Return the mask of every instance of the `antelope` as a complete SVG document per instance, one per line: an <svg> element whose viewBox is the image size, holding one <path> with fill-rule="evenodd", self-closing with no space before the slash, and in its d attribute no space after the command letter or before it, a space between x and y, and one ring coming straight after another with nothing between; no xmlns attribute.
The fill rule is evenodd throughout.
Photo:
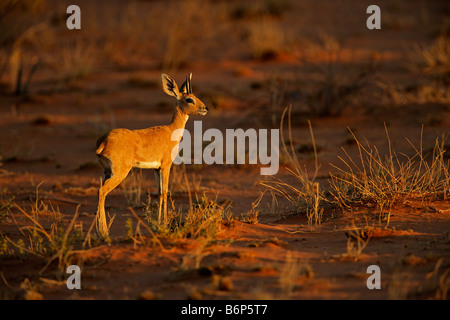
<svg viewBox="0 0 450 320"><path fill-rule="evenodd" d="M108 193L114 189L125 179L132 168L156 169L157 177L159 181L159 201L158 222L161 223L161 211L163 211L165 226L167 222L167 196L170 170L174 157L178 152L178 146L183 134L172 134L177 130L182 133L190 115L206 115L208 107L192 93L191 80L193 73L189 73L179 90L175 80L165 74L161 74L163 91L167 94L175 98L175 102L172 120L168 125L158 126L137 130L131 130L120 128L112 130L98 139L96 153L103 170L103 178L98 192L99 197L96 221L97 225L97 231L102 238L106 238L108 234L105 212L105 199Z"/></svg>

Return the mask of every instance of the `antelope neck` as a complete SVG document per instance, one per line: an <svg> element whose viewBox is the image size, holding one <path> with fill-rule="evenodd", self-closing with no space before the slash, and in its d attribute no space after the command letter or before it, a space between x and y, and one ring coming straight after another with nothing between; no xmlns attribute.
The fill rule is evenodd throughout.
<svg viewBox="0 0 450 320"><path fill-rule="evenodd" d="M185 129L185 125L189 117L189 115L181 111L179 107L177 106L175 106L172 120L170 124L173 130L181 128Z"/></svg>

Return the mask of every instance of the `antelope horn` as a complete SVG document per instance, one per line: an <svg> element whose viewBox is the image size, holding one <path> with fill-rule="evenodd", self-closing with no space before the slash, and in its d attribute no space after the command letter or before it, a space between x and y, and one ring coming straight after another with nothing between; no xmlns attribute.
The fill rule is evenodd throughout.
<svg viewBox="0 0 450 320"><path fill-rule="evenodd" d="M192 94L192 87L191 85L192 73L188 73L186 79L186 91L188 94Z"/></svg>
<svg viewBox="0 0 450 320"><path fill-rule="evenodd" d="M188 73L185 82L181 85L180 90L180 92L183 92L187 94L191 94L192 92L191 82L190 82L192 77L192 73Z"/></svg>

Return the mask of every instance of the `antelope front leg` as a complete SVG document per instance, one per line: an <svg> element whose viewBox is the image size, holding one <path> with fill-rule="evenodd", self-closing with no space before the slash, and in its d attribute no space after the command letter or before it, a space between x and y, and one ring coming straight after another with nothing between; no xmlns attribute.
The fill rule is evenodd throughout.
<svg viewBox="0 0 450 320"><path fill-rule="evenodd" d="M164 204L164 224L166 227L169 222L167 218L167 193L169 190L169 183L170 165L169 167L161 168L162 191L163 202Z"/></svg>
<svg viewBox="0 0 450 320"><path fill-rule="evenodd" d="M157 171L159 178L159 202L158 219L158 223L161 224L161 210L163 213L163 222L166 227L168 222L167 215L167 193L169 189L169 181L170 167L161 167L161 169L157 170Z"/></svg>
<svg viewBox="0 0 450 320"><path fill-rule="evenodd" d="M163 182L161 169L157 169L156 172L158 183L159 188L158 192L159 196L159 202L158 219L158 223L161 224L161 213L163 202Z"/></svg>

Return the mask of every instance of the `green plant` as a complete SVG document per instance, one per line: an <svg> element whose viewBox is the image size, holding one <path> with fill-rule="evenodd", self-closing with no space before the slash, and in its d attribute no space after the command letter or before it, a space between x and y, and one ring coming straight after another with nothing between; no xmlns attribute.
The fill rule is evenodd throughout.
<svg viewBox="0 0 450 320"><path fill-rule="evenodd" d="M200 199L197 198L197 202L188 212L185 218L183 229L185 234L190 237L195 238L203 237L207 239L213 239L220 231L224 213L230 208L227 206L222 206L217 203L217 195L215 200L209 200L204 193Z"/></svg>
<svg viewBox="0 0 450 320"><path fill-rule="evenodd" d="M0 235L0 255L11 255L13 254L13 250L10 247L8 240L1 234Z"/></svg>
<svg viewBox="0 0 450 320"><path fill-rule="evenodd" d="M160 233L161 235L176 239L183 238L187 238L213 240L220 231L223 220L230 217L230 203L226 202L220 206L217 202L217 195L215 200L210 200L204 193L199 200L197 196L196 202L192 205L183 218L181 209L175 209L172 202L172 208L168 210L168 222L167 226L160 225L153 220L150 215L147 215L147 220L150 225L150 229Z"/></svg>

